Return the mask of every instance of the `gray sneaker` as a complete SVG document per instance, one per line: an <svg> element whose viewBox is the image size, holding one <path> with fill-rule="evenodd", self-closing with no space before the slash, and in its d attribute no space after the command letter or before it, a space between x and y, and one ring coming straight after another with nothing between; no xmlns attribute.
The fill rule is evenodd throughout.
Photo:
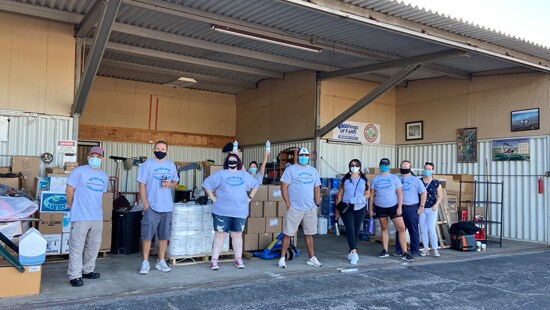
<svg viewBox="0 0 550 310"><path fill-rule="evenodd" d="M150 270L150 266L148 261L144 260L142 263L141 268L139 272L141 274L148 274L149 270Z"/></svg>
<svg viewBox="0 0 550 310"><path fill-rule="evenodd" d="M156 269L161 271L164 272L170 272L171 270L170 266L169 268L165 260L160 260L160 262L159 260L155 266Z"/></svg>
<svg viewBox="0 0 550 310"><path fill-rule="evenodd" d="M352 253L351 257L350 262L352 265L356 265L358 263L359 259L359 255L356 253Z"/></svg>

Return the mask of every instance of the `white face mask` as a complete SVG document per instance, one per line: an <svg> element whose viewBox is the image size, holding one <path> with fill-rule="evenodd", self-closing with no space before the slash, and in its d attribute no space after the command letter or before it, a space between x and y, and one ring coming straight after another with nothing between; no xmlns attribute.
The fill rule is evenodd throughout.
<svg viewBox="0 0 550 310"><path fill-rule="evenodd" d="M358 167L351 167L350 170L352 173L358 173L360 170L360 168Z"/></svg>

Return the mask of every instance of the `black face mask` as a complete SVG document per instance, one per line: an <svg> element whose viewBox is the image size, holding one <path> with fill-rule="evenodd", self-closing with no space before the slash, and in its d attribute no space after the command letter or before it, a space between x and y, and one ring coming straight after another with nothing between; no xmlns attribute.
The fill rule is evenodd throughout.
<svg viewBox="0 0 550 310"><path fill-rule="evenodd" d="M166 152L156 151L155 150L154 154L157 159L162 160L167 154Z"/></svg>
<svg viewBox="0 0 550 310"><path fill-rule="evenodd" d="M401 174L409 174L411 170L409 169L405 169L401 168L400 171Z"/></svg>
<svg viewBox="0 0 550 310"><path fill-rule="evenodd" d="M238 164L238 162L236 161L228 161L228 167L231 168L236 168Z"/></svg>

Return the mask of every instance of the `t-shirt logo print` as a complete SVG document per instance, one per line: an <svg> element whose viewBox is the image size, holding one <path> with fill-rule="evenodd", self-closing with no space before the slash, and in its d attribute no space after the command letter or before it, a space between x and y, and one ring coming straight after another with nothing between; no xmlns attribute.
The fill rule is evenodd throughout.
<svg viewBox="0 0 550 310"><path fill-rule="evenodd" d="M297 181L302 184L312 184L314 181L315 180L312 174L307 172L302 172L298 174L298 176Z"/></svg>
<svg viewBox="0 0 550 310"><path fill-rule="evenodd" d="M103 192L103 191L105 187L105 180L102 179L97 177L91 177L86 184L86 187L90 190L96 192Z"/></svg>
<svg viewBox="0 0 550 310"><path fill-rule="evenodd" d="M392 187L392 183L390 179L385 178L383 179L379 179L377 183L377 186L379 189L390 188Z"/></svg>
<svg viewBox="0 0 550 310"><path fill-rule="evenodd" d="M171 173L170 169L169 169L165 167L160 167L155 169L154 168L153 178L157 180L162 181L162 179L165 175L168 179L170 177Z"/></svg>
<svg viewBox="0 0 550 310"><path fill-rule="evenodd" d="M244 181L242 177L233 176L226 178L225 183L229 186L234 186L232 187L240 186L244 184Z"/></svg>

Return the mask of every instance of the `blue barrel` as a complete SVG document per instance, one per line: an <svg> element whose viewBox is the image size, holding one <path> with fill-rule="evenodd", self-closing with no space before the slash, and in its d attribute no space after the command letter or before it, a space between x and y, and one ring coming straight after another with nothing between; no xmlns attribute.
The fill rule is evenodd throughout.
<svg viewBox="0 0 550 310"><path fill-rule="evenodd" d="M328 178L320 178L321 182L321 187L322 189L326 188L330 188L330 179Z"/></svg>
<svg viewBox="0 0 550 310"><path fill-rule="evenodd" d="M338 190L340 186L340 184L341 178L331 178L331 189L336 189Z"/></svg>

